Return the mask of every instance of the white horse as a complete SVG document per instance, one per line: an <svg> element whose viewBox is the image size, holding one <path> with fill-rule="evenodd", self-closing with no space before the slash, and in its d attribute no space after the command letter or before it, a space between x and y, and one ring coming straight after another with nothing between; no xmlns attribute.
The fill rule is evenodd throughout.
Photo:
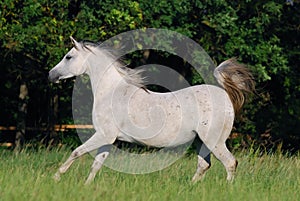
<svg viewBox="0 0 300 201"><path fill-rule="evenodd" d="M197 170L192 180L197 182L210 167L210 152L214 154L217 159L221 161L227 172L227 180L232 180L237 166L237 161L227 148L225 142L229 136L232 129L235 114L239 111L244 103L245 95L255 89L252 75L244 66L231 59L223 62L214 70L214 75L223 88L211 85L198 85L167 93L158 93L147 90L143 86L143 81L138 70L133 70L126 67L113 56L108 50L90 42L77 42L71 37L73 47L64 57L49 73L49 81L56 82L62 79L80 75L86 73L90 78L94 100L92 113L93 123L96 133L84 143L73 151L70 156L55 174L55 179L59 180L61 174L67 171L75 159L87 153L99 149L86 182L91 182L109 154L109 147L117 140L132 142L154 147L173 147L178 146L198 138L195 142L197 144L198 160ZM164 121L159 118L164 114Z"/></svg>

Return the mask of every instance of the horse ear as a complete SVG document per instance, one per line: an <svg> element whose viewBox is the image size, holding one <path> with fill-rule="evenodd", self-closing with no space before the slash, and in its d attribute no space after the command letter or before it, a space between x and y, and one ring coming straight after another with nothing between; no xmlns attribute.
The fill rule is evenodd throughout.
<svg viewBox="0 0 300 201"><path fill-rule="evenodd" d="M71 41L75 49L78 49L79 48L79 44L71 35L70 37Z"/></svg>

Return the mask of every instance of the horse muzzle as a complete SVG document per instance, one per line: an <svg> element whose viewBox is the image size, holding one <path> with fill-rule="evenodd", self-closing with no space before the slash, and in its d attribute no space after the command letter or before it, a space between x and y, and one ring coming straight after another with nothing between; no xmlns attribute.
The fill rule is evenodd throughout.
<svg viewBox="0 0 300 201"><path fill-rule="evenodd" d="M54 83L58 83L59 81L60 75L56 70L52 70L49 72L48 79L49 81Z"/></svg>

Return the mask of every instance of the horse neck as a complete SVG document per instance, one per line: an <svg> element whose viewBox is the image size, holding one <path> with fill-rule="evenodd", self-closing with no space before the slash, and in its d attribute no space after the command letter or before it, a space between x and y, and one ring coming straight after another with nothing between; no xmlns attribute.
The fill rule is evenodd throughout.
<svg viewBox="0 0 300 201"><path fill-rule="evenodd" d="M89 75L92 87L92 89L93 93L102 96L108 94L113 93L114 89L119 85L123 85L121 86L129 88L133 87L135 88L136 86L127 83L124 79L116 69L119 64L112 59L108 58L109 57L101 58L103 57L98 57L94 62L90 60L89 62L87 74Z"/></svg>

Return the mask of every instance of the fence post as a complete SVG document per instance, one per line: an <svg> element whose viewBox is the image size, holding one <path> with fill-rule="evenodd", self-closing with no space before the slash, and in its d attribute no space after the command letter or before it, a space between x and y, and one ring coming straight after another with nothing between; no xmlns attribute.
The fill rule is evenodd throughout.
<svg viewBox="0 0 300 201"><path fill-rule="evenodd" d="M27 106L29 98L28 94L28 90L27 86L25 82L24 82L20 85L19 96L18 110L17 117L17 124L16 131L17 129L15 140L15 148L16 150L20 150L24 142L26 127L26 122Z"/></svg>

